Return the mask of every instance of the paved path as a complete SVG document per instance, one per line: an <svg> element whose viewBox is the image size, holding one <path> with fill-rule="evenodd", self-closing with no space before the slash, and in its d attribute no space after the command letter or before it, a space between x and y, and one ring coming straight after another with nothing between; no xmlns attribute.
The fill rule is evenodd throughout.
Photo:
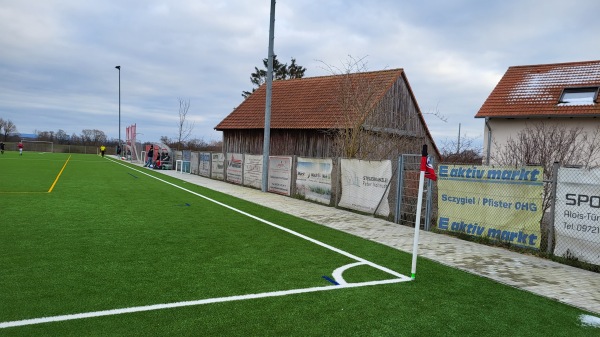
<svg viewBox="0 0 600 337"><path fill-rule="evenodd" d="M482 245L441 234L420 231L419 255L440 263L478 275L577 307L600 315L600 274L576 268L533 256L517 253L501 248ZM333 228L393 247L406 252L412 252L414 229L399 225L383 220L275 194L269 193L195 175L172 171L159 171L182 180L259 204Z"/></svg>

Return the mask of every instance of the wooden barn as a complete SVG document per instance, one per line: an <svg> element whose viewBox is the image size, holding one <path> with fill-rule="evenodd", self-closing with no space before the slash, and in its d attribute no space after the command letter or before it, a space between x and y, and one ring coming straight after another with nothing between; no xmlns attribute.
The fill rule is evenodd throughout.
<svg viewBox="0 0 600 337"><path fill-rule="evenodd" d="M400 153L420 153L421 145L428 144L432 156L439 162L439 152L428 129L403 69L388 70L274 81L272 91L270 146L270 155L294 155L317 158L332 157L356 158L368 160L395 159ZM223 132L223 152L262 154L266 91L266 85L262 85L216 126L216 130Z"/></svg>

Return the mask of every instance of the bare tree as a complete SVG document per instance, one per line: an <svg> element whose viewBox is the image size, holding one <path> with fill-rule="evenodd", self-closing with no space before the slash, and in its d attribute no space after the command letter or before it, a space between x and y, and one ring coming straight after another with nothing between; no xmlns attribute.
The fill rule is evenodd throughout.
<svg viewBox="0 0 600 337"><path fill-rule="evenodd" d="M161 136L160 138L160 142L171 147L174 142L169 137L165 136Z"/></svg>
<svg viewBox="0 0 600 337"><path fill-rule="evenodd" d="M17 128L15 124L10 120L1 120L0 118L0 122L2 131L4 136L4 141L8 141L8 137L11 133L15 133L17 132Z"/></svg>
<svg viewBox="0 0 600 337"><path fill-rule="evenodd" d="M197 138L196 138L189 140L187 143L187 148L194 151L197 151L206 149L208 147L208 143L205 142L203 138L199 139Z"/></svg>
<svg viewBox="0 0 600 337"><path fill-rule="evenodd" d="M93 144L96 145L101 145L107 142L107 137L104 132L100 130L94 129L93 132Z"/></svg>
<svg viewBox="0 0 600 337"><path fill-rule="evenodd" d="M190 105L190 101L182 98L178 98L179 102L179 114L178 129L177 146L177 150L181 150L183 143L190 137L194 127L196 123L192 122L190 123L187 119L188 114Z"/></svg>
<svg viewBox="0 0 600 337"><path fill-rule="evenodd" d="M509 138L506 144L502 146L494 142L494 149L493 161L500 165L512 166L539 165L543 167L545 180L550 180L552 176L553 162L572 165L580 165L587 168L591 168L598 165L600 158L600 126L596 127L591 133L585 132L582 127L567 128L566 126L541 122L533 125L528 125L513 138ZM549 183L544 186L544 211L549 207Z"/></svg>
<svg viewBox="0 0 600 337"><path fill-rule="evenodd" d="M54 134L50 131L36 131L37 137L38 140L47 141L52 141L52 134Z"/></svg>
<svg viewBox="0 0 600 337"><path fill-rule="evenodd" d="M73 134L69 137L70 141L70 144L77 144L82 143L80 144L84 145L84 140L79 136L75 133L71 133Z"/></svg>
<svg viewBox="0 0 600 337"><path fill-rule="evenodd" d="M57 140L59 144L64 144L68 143L69 139L69 137L64 130L60 129L56 132L55 139Z"/></svg>
<svg viewBox="0 0 600 337"><path fill-rule="evenodd" d="M451 140L447 139L441 142L440 150L442 157L442 161L448 163L471 164L482 164L482 147L476 145L476 138L469 137L466 135L460 136L458 140Z"/></svg>
<svg viewBox="0 0 600 337"><path fill-rule="evenodd" d="M221 140L211 140L206 149L208 151L218 152L222 152L223 150L223 141Z"/></svg>
<svg viewBox="0 0 600 337"><path fill-rule="evenodd" d="M83 129L81 133L80 138L83 144L86 145L92 145L93 134L93 130L89 129Z"/></svg>
<svg viewBox="0 0 600 337"><path fill-rule="evenodd" d="M593 165L598 165L600 158L600 125L591 133L585 132L582 127L567 128L566 126L541 122L534 125L528 125L513 138L509 138L506 144L502 146L494 142L494 162L503 165L515 166L536 164L544 167L546 178L550 178L552 165L556 162L572 165L579 165L589 168Z"/></svg>
<svg viewBox="0 0 600 337"><path fill-rule="evenodd" d="M340 157L364 159L378 159L394 157L403 152L418 150L426 139L426 134L420 122L416 105L404 104L412 101L409 91L402 83L394 84L392 88L388 89L389 83L376 75L372 76L364 76L368 71L365 58L356 59L350 56L340 68L323 63L328 71L338 79L335 96L341 113L338 126L329 131L333 136L333 146L335 155ZM388 90L384 97L380 96L384 84Z"/></svg>

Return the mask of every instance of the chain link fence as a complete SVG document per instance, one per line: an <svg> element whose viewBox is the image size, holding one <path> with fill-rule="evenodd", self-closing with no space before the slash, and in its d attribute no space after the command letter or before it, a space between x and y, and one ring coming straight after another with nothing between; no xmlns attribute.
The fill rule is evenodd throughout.
<svg viewBox="0 0 600 337"><path fill-rule="evenodd" d="M552 168L551 180L544 180L543 168L539 166L504 167L463 165L441 163L438 167L438 200L436 228L441 231L451 232L471 237L477 241L488 241L504 243L513 246L537 250L556 256L593 265L600 266L600 169L590 170L578 168L561 167L558 163Z"/></svg>
<svg viewBox="0 0 600 337"><path fill-rule="evenodd" d="M553 248L553 254L569 259L582 261L596 265L600 265L600 169L589 170L580 168L560 167L554 170L553 181L555 194L550 212L551 223L549 237L549 248Z"/></svg>
<svg viewBox="0 0 600 337"><path fill-rule="evenodd" d="M457 233L478 239L496 241L520 247L538 249L543 248L541 224L544 209L543 204L544 192L543 167L531 166L518 168L512 167L502 167L444 164L439 164L438 169L438 214L437 226L439 230Z"/></svg>
<svg viewBox="0 0 600 337"><path fill-rule="evenodd" d="M394 213L394 222L405 226L414 227L416 220L420 173L421 155L415 155L405 154L400 157L398 161L398 172L396 186L396 194L398 198L395 203L396 209ZM434 206L437 202L433 187L433 182L426 178L424 187L423 206L421 223L423 228L428 231L431 229L431 219L435 217Z"/></svg>
<svg viewBox="0 0 600 337"><path fill-rule="evenodd" d="M35 141L24 141L24 151L37 152L71 153L88 154L99 154L99 146L91 145L87 146L83 145L76 145L60 144L51 142ZM17 142L5 142L5 149L8 151L18 151ZM106 152L108 154L116 154L116 147L107 147Z"/></svg>

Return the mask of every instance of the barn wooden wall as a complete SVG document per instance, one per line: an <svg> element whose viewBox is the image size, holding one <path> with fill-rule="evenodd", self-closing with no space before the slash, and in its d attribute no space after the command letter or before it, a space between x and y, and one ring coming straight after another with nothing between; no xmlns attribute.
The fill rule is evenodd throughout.
<svg viewBox="0 0 600 337"><path fill-rule="evenodd" d="M374 111L365 122L366 137L375 137L379 140L364 142L371 148L360 148L361 158L372 160L390 159L395 161L400 154L416 153L420 154L422 144L428 144L431 149L433 145L420 118L417 104L413 99L409 88L403 78L399 78L382 98ZM294 155L318 158L333 158L338 157L335 147L334 130L296 129L271 129L271 140L270 151L271 155ZM263 150L263 129L239 129L237 130L223 130L223 152L262 154ZM433 150L430 154L436 156L435 161L439 160Z"/></svg>
<svg viewBox="0 0 600 337"><path fill-rule="evenodd" d="M294 155L320 158L333 157L332 148L332 137L327 130L287 130L271 129L270 138L270 155ZM262 129L252 129L248 130L224 130L223 134L224 140L223 148L225 152L256 154L262 154L264 137Z"/></svg>

